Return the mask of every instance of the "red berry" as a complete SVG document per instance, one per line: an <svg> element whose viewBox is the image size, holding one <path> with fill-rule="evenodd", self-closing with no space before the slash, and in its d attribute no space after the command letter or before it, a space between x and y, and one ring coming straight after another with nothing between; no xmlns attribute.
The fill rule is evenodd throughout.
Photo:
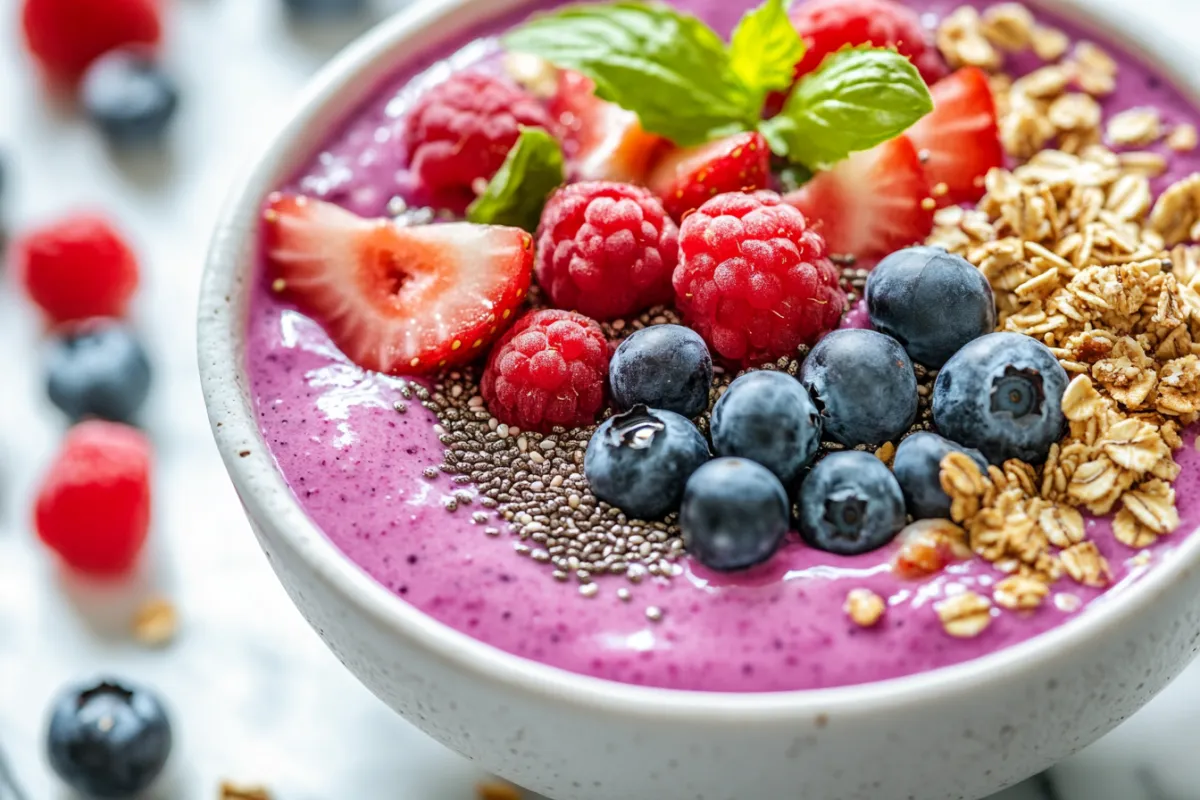
<svg viewBox="0 0 1200 800"><path fill-rule="evenodd" d="M796 5L791 14L793 24L808 46L805 55L796 68L797 78L816 70L828 56L846 47L869 45L876 47L893 47L912 62L927 83L931 85L946 74L946 67L916 11L892 0L810 0ZM767 103L771 113L782 107L783 95L774 95Z"/></svg>
<svg viewBox="0 0 1200 800"><path fill-rule="evenodd" d="M571 184L558 190L546 203L538 233L536 277L554 305L604 320L626 315L668 301L672 297L671 276L678 259L678 230L657 197L644 188L625 184L595 182Z"/></svg>
<svg viewBox="0 0 1200 800"><path fill-rule="evenodd" d="M763 191L751 194L726 193L710 200L683 221L680 235L681 257L673 278L677 305L687 322L703 336L715 353L730 362L753 366L794 354L799 345L810 344L837 325L847 301L838 284L838 274L828 257L824 239L807 225L803 215L772 192Z"/></svg>
<svg viewBox="0 0 1200 800"><path fill-rule="evenodd" d="M573 71L562 71L559 76L557 93L551 101L550 112L565 132L564 149L577 180L588 181L601 180L632 183L639 183L645 178L653 158L664 142L662 138L644 130L635 114L596 96L593 81Z"/></svg>
<svg viewBox="0 0 1200 800"><path fill-rule="evenodd" d="M410 167L420 182L421 190L431 204L458 212L464 211L499 169L518 138L521 127L539 127L549 130L555 129L548 113L535 97L503 78L476 72L458 73L432 88L419 98L405 122L405 139Z"/></svg>
<svg viewBox="0 0 1200 800"><path fill-rule="evenodd" d="M977 201L985 194L984 179L990 169L1004 165L1004 151L999 139L995 103L987 75L978 69L969 67L960 70L930 87L935 110L919 121L906 133L923 159L926 174L933 189L933 196L940 206Z"/></svg>
<svg viewBox="0 0 1200 800"><path fill-rule="evenodd" d="M273 194L265 211L267 256L273 279L281 281L281 289L325 325L331 338L347 357L366 369L399 374L417 374L477 359L500 333L524 299L530 283L533 259L532 236L521 229L462 222L419 226L399 226L386 219L364 219L336 205L304 197Z"/></svg>
<svg viewBox="0 0 1200 800"><path fill-rule="evenodd" d="M840 255L850 255L869 262L883 257L898 249L924 241L932 229L935 204L931 198L931 186L915 147L907 136L902 135L871 150L854 154L827 172L820 173L798 190L787 195L785 201L796 206L825 238L831 252Z"/></svg>
<svg viewBox="0 0 1200 800"><path fill-rule="evenodd" d="M770 151L764 136L756 131L738 134L694 148L678 149L666 155L655 167L648 180L648 184L662 200L669 213L678 221L712 197L726 192L748 192L767 188L770 176Z"/></svg>
<svg viewBox="0 0 1200 800"><path fill-rule="evenodd" d="M39 538L71 568L85 574L110 577L126 572L135 564L148 533L151 507L151 446L145 436L135 428L123 424L101 421L86 421L72 428L68 433L38 492L35 507L35 525Z"/></svg>
<svg viewBox="0 0 1200 800"><path fill-rule="evenodd" d="M127 305L138 285L139 273L136 257L119 232L103 217L82 213L32 231L23 236L16 244L16 266L28 294L54 323L77 321L93 317L120 317L125 313Z"/></svg>
<svg viewBox="0 0 1200 800"><path fill-rule="evenodd" d="M554 426L577 427L593 423L603 407L609 359L608 345L599 324L583 315L563 310L546 309L531 312L519 319L497 344L490 357L481 380L481 392L489 410L499 421L528 430L547 432Z"/></svg>
<svg viewBox="0 0 1200 800"><path fill-rule="evenodd" d="M22 13L23 26L28 48L49 75L60 80L75 82L96 58L111 50L124 45L156 45L162 36L158 0L25 0Z"/></svg>

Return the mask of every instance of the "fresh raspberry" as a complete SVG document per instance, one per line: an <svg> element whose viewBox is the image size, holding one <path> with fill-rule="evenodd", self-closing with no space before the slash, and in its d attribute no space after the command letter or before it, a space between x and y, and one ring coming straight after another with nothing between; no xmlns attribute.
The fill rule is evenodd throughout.
<svg viewBox="0 0 1200 800"><path fill-rule="evenodd" d="M110 576L127 572L135 563L147 536L150 519L151 492L150 488L151 446L145 436L135 428L123 424L101 421L86 421L72 428L68 433L38 492L35 508L35 525L39 538L70 567L84 574Z"/></svg>
<svg viewBox="0 0 1200 800"><path fill-rule="evenodd" d="M678 228L666 212L661 201L649 190L626 184L602 182L588 182L569 185L557 191L546 203L538 233L536 278L555 306L578 311L601 321L627 315L656 304L668 302L672 296L671 276L678 259Z"/></svg>
<svg viewBox="0 0 1200 800"><path fill-rule="evenodd" d="M535 97L502 78L475 72L466 72L454 76L432 88L420 97L404 123L409 163L430 203L461 213L475 199L485 182L495 175L518 138L522 126L555 130L549 114Z"/></svg>
<svg viewBox="0 0 1200 800"><path fill-rule="evenodd" d="M677 306L689 324L703 336L715 353L730 361L753 366L794 354L798 346L811 343L837 325L847 300L838 285L838 274L827 255L827 246L822 236L808 227L804 216L772 192L762 191L751 194L724 194L711 199L683 221L680 235L681 257L673 278Z"/></svg>
<svg viewBox="0 0 1200 800"><path fill-rule="evenodd" d="M161 28L158 0L25 0L22 17L27 46L48 74L55 79L71 82L77 80L94 60L108 51L124 45L156 45L160 40Z"/></svg>
<svg viewBox="0 0 1200 800"><path fill-rule="evenodd" d="M481 391L490 412L500 421L523 429L546 432L554 426L577 427L593 423L603 405L609 358L608 344L598 324L585 316L569 311L547 309L528 313L516 322L493 349L481 380Z"/></svg>
<svg viewBox="0 0 1200 800"><path fill-rule="evenodd" d="M19 274L30 297L54 323L61 323L96 317L121 317L138 284L139 272L136 257L122 237L106 219L89 213L69 217L26 234L16 245L16 263Z"/></svg>

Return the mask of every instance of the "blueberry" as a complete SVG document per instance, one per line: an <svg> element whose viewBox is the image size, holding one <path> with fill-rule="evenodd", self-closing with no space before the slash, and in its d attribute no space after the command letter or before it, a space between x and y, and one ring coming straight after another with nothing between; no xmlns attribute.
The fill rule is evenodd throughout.
<svg viewBox="0 0 1200 800"><path fill-rule="evenodd" d="M95 60L84 75L80 89L81 103L86 113L112 142L119 145L135 145L158 140L176 111L179 97L176 85L149 53L135 49L115 49Z"/></svg>
<svg viewBox="0 0 1200 800"><path fill-rule="evenodd" d="M711 427L714 449L718 455L747 458L768 468L785 484L790 485L815 456L820 441L822 426L820 414L803 386L793 377L784 373L756 370L734 380L713 408Z"/></svg>
<svg viewBox="0 0 1200 800"><path fill-rule="evenodd" d="M70 687L57 697L52 707L48 732L49 761L53 769L63 781L81 794L104 800L134 796L147 788L162 771L171 750L172 734L169 720L159 699L147 689L123 681L105 680L92 685Z"/></svg>
<svg viewBox="0 0 1200 800"><path fill-rule="evenodd" d="M916 417L918 406L917 382L911 361L901 345L894 338L866 329L841 329L826 335L813 349L801 367L800 378L823 416L825 434L845 446L876 445L898 438L909 430Z"/></svg>
<svg viewBox="0 0 1200 800"><path fill-rule="evenodd" d="M786 491L774 474L760 464L741 458L722 457L712 460L697 470L688 481L682 504L680 525L686 549L693 557L711 569L725 571L744 569L767 560L776 552L789 528L789 504Z"/></svg>
<svg viewBox="0 0 1200 800"><path fill-rule="evenodd" d="M934 386L933 416L936 429L949 439L979 450L994 465L1013 458L1036 464L1045 460L1051 446L1062 436L1065 420L1060 403L1068 381L1067 374L1047 347L1031 337L1019 333L991 333L967 344L948 361L939 373Z"/></svg>
<svg viewBox="0 0 1200 800"><path fill-rule="evenodd" d="M703 339L692 330L678 325L655 325L633 333L615 351L609 366L611 394L618 408L627 409L639 404L674 412L689 418L695 418L707 410L713 374L712 359Z"/></svg>
<svg viewBox="0 0 1200 800"><path fill-rule="evenodd" d="M902 441L896 451L893 462L893 472L902 490L909 513L916 519L950 518L951 501L940 484L940 465L945 456L952 452L964 452L975 461L984 473L987 469L987 461L978 450L963 447L934 433L923 431L913 434Z"/></svg>
<svg viewBox="0 0 1200 800"><path fill-rule="evenodd" d="M106 321L88 325L55 342L46 361L47 388L50 400L73 421L93 417L122 422L130 422L146 400L151 382L151 367L142 346L127 327L116 322Z"/></svg>
<svg viewBox="0 0 1200 800"><path fill-rule="evenodd" d="M648 408L640 405L606 420L593 435L585 453L584 470L593 492L597 497L619 508L632 518L656 519L678 508L687 480L710 456L706 440L690 421L675 412Z"/></svg>
<svg viewBox="0 0 1200 800"><path fill-rule="evenodd" d="M873 328L898 339L913 360L930 367L939 367L967 342L993 331L996 324L996 309L992 290L987 280L979 270L963 258L936 247L912 247L892 254L882 260L868 276L865 294Z"/></svg>
<svg viewBox="0 0 1200 800"><path fill-rule="evenodd" d="M800 534L811 547L841 555L856 555L877 549L889 543L904 526L906 520L904 498L896 478L883 462L871 454L859 451L847 451L830 454L816 464L803 483L799 494Z"/></svg>
<svg viewBox="0 0 1200 800"><path fill-rule="evenodd" d="M289 12L299 17L326 18L331 18L352 16L360 13L365 9L367 4L366 0L285 0L285 5Z"/></svg>

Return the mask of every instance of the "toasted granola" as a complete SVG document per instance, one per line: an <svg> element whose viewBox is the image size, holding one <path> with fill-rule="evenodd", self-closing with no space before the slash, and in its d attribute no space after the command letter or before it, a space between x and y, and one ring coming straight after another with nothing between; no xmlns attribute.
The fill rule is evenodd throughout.
<svg viewBox="0 0 1200 800"><path fill-rule="evenodd" d="M875 626L883 616L886 610L886 604L883 598L871 590L862 588L857 588L850 591L847 595L844 606L845 613L855 624L865 628Z"/></svg>
<svg viewBox="0 0 1200 800"><path fill-rule="evenodd" d="M989 599L972 591L967 591L947 598L936 604L935 609L947 633L957 638L972 638L979 635L990 625L991 619L992 605Z"/></svg>

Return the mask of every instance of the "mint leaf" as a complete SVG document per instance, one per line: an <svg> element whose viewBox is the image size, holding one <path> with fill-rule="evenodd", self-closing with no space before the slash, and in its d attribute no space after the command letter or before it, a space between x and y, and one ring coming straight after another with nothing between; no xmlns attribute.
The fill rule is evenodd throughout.
<svg viewBox="0 0 1200 800"><path fill-rule="evenodd" d="M563 153L557 140L541 128L523 128L517 141L510 150L503 165L489 183L485 191L467 209L467 219L474 223L504 225L523 228L531 232L536 230L545 202L552 191L565 181Z"/></svg>
<svg viewBox="0 0 1200 800"><path fill-rule="evenodd" d="M795 77L795 68L806 52L805 43L789 19L787 0L765 0L762 5L744 15L733 32L730 47L731 69L762 101L768 92L790 89Z"/></svg>
<svg viewBox="0 0 1200 800"><path fill-rule="evenodd" d="M827 59L819 69L802 79L789 98L780 115L762 124L761 130L776 153L814 170L827 169L851 153L869 149L900 134L932 109L933 104L927 87L909 60L894 51L885 49L854 49L840 52Z"/></svg>
<svg viewBox="0 0 1200 800"><path fill-rule="evenodd" d="M750 90L733 70L728 49L716 33L694 17L660 4L620 2L608 4L584 4L537 16L504 37L504 43L510 50L533 53L560 67L577 71L594 80L598 96L637 114L643 127L682 146L696 145L757 126L761 110L756 92Z"/></svg>

